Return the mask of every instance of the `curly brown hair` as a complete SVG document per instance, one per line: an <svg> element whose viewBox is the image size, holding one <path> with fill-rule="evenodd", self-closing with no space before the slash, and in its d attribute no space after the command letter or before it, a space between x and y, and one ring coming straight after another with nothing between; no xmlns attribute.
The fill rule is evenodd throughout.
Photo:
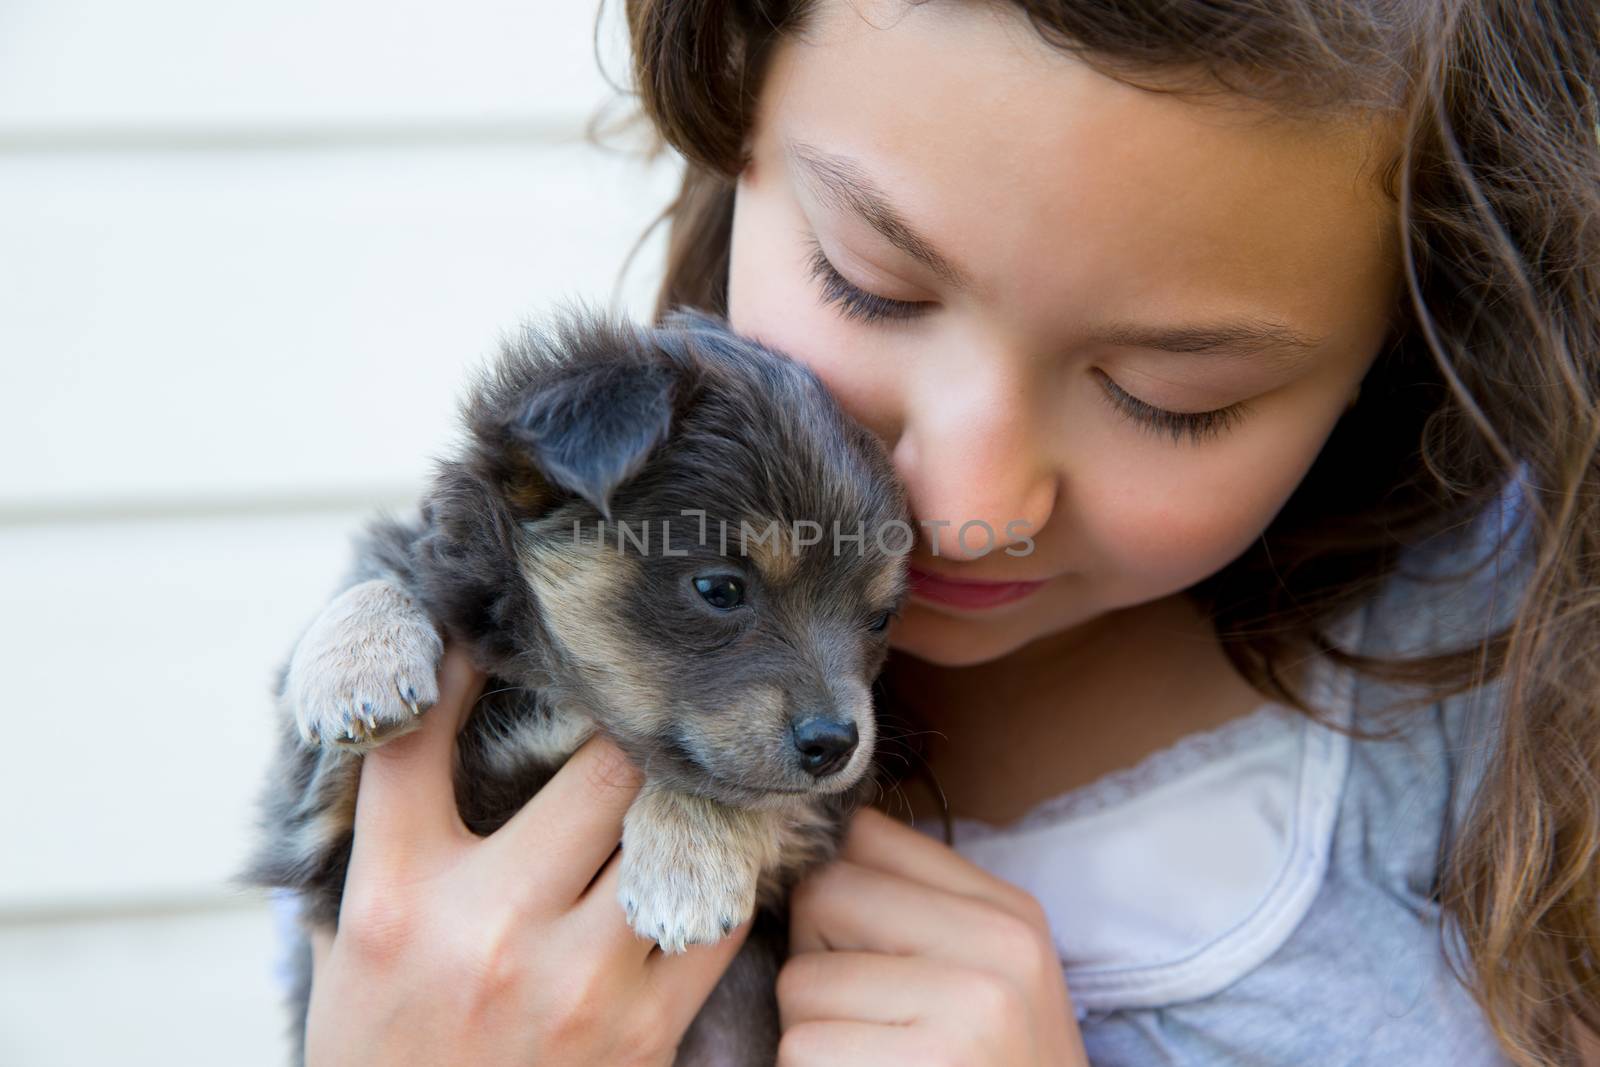
<svg viewBox="0 0 1600 1067"><path fill-rule="evenodd" d="M1111 76L1153 92L1240 92L1291 114L1315 116L1354 109L1389 112L1403 125L1402 148L1384 174L1384 189L1397 205L1405 281L1388 343L1306 477L1260 539L1235 561L1187 592L1209 616L1232 663L1266 696L1318 716L1288 682L1284 666L1318 653L1371 676L1423 688L1414 708L1500 680L1503 709L1492 759L1441 874L1441 903L1460 929L1473 966L1463 975L1511 1059L1526 1066L1575 1062L1576 1020L1600 1033L1600 427L1600 8L1591 0L1013 0L1044 39ZM656 315L680 303L725 314L734 189L766 60L776 42L805 28L812 0L626 0L636 97L657 138L687 161L680 193L661 217L669 224L667 264ZM1384 660L1336 648L1324 635L1328 624L1377 593L1405 550L1467 526L1510 487L1527 528L1508 532L1531 546L1526 589L1512 624L1466 646L1424 657Z"/></svg>

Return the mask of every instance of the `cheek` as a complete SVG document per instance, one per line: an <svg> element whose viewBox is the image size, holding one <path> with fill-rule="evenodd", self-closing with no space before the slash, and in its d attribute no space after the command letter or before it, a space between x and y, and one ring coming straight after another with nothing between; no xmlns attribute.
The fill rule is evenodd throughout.
<svg viewBox="0 0 1600 1067"><path fill-rule="evenodd" d="M1157 443L1125 448L1126 463L1090 465L1077 479L1072 501L1075 520L1090 551L1119 602L1132 603L1178 591L1212 575L1244 552L1263 532L1303 478L1322 441L1294 434L1259 435L1208 455L1204 448L1182 455L1180 449ZM1155 461L1160 448L1169 448L1163 463Z"/></svg>

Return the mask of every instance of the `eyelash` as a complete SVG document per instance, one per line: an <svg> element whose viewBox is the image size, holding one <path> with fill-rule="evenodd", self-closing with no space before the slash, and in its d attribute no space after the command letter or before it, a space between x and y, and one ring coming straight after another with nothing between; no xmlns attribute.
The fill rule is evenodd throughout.
<svg viewBox="0 0 1600 1067"><path fill-rule="evenodd" d="M863 291L840 275L826 255L815 236L808 236L809 250L807 265L810 276L821 284L821 295L824 302L836 305L846 318L866 323L890 319L901 320L917 317L926 310L929 302L914 302L891 299Z"/></svg>
<svg viewBox="0 0 1600 1067"><path fill-rule="evenodd" d="M1249 410L1247 404L1241 402L1208 412L1179 413L1149 405L1125 392L1103 373L1096 371L1104 384L1101 394L1113 410L1156 433L1170 433L1174 441L1180 443L1186 434L1195 444L1220 436L1239 422ZM816 237L807 237L809 249L807 266L810 276L820 284L823 302L835 305L846 318L865 323L914 318L924 313L929 303L896 300L863 291L843 277L829 260Z"/></svg>
<svg viewBox="0 0 1600 1067"><path fill-rule="evenodd" d="M1156 433L1170 433L1175 443L1181 442L1185 434L1196 444L1220 436L1244 418L1248 411L1248 406L1244 401L1208 412L1181 413L1155 407L1137 399L1124 391L1102 372L1096 371L1106 387L1100 393L1117 412L1130 418Z"/></svg>

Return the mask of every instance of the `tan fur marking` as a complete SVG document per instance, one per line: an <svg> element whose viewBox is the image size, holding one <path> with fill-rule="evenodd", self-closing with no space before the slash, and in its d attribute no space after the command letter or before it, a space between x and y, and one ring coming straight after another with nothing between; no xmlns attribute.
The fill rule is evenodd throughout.
<svg viewBox="0 0 1600 1067"><path fill-rule="evenodd" d="M609 547L588 541L577 544L542 545L536 550L526 546L522 552L522 570L557 636L571 656L590 669L604 671L610 677L606 689L617 714L639 717L635 720L641 729L651 730L658 724L666 703L663 694L635 667L636 659L626 654L631 642L604 619L596 607L616 601L634 574L637 563Z"/></svg>
<svg viewBox="0 0 1600 1067"><path fill-rule="evenodd" d="M786 523L773 521L769 524L749 523L739 528L743 551L756 565L766 580L774 584L783 582L793 575L799 561L799 550L795 544L792 531Z"/></svg>
<svg viewBox="0 0 1600 1067"><path fill-rule="evenodd" d="M530 470L514 474L504 489L504 495L513 512L521 516L532 516L541 513L550 496L547 485L538 471Z"/></svg>
<svg viewBox="0 0 1600 1067"><path fill-rule="evenodd" d="M897 591L903 586L905 566L902 557L882 566L874 576L869 586L868 595L869 603L873 605L887 604L894 600Z"/></svg>
<svg viewBox="0 0 1600 1067"><path fill-rule="evenodd" d="M781 902L785 887L795 874L831 857L831 839L832 817L813 803L790 800L782 806L767 812L774 832L774 860L770 866L763 868L758 884L758 903L775 906Z"/></svg>
<svg viewBox="0 0 1600 1067"><path fill-rule="evenodd" d="M697 724L696 733L708 749L724 754L744 752L749 763L759 765L775 745L786 743L787 719L785 695L782 689L773 685L756 685L738 692L737 714L708 715Z"/></svg>
<svg viewBox="0 0 1600 1067"><path fill-rule="evenodd" d="M349 831L354 823L360 763L353 755L336 750L323 750L318 757L319 762L307 796L314 801L316 812L312 819L297 828L292 839L292 850L298 856L309 859L323 855L337 844L343 834Z"/></svg>

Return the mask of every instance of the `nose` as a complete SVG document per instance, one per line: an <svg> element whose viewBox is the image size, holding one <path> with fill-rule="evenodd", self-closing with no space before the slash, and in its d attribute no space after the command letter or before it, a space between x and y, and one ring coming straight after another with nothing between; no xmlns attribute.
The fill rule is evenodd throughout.
<svg viewBox="0 0 1600 1067"><path fill-rule="evenodd" d="M935 556L969 560L1015 546L1010 554L1023 555L1032 550L1028 542L1039 535L1057 507L1061 474L1051 441L1034 414L1038 390L1030 398L1025 379L1000 375L997 380L975 380L971 387L922 398L921 408L910 412L894 449L894 460L909 493L911 506L922 525L918 534Z"/></svg>
<svg viewBox="0 0 1600 1067"><path fill-rule="evenodd" d="M791 731L802 768L815 777L822 777L836 771L846 763L858 744L858 731L854 722L836 719L821 715L811 715L800 719L792 724Z"/></svg>

